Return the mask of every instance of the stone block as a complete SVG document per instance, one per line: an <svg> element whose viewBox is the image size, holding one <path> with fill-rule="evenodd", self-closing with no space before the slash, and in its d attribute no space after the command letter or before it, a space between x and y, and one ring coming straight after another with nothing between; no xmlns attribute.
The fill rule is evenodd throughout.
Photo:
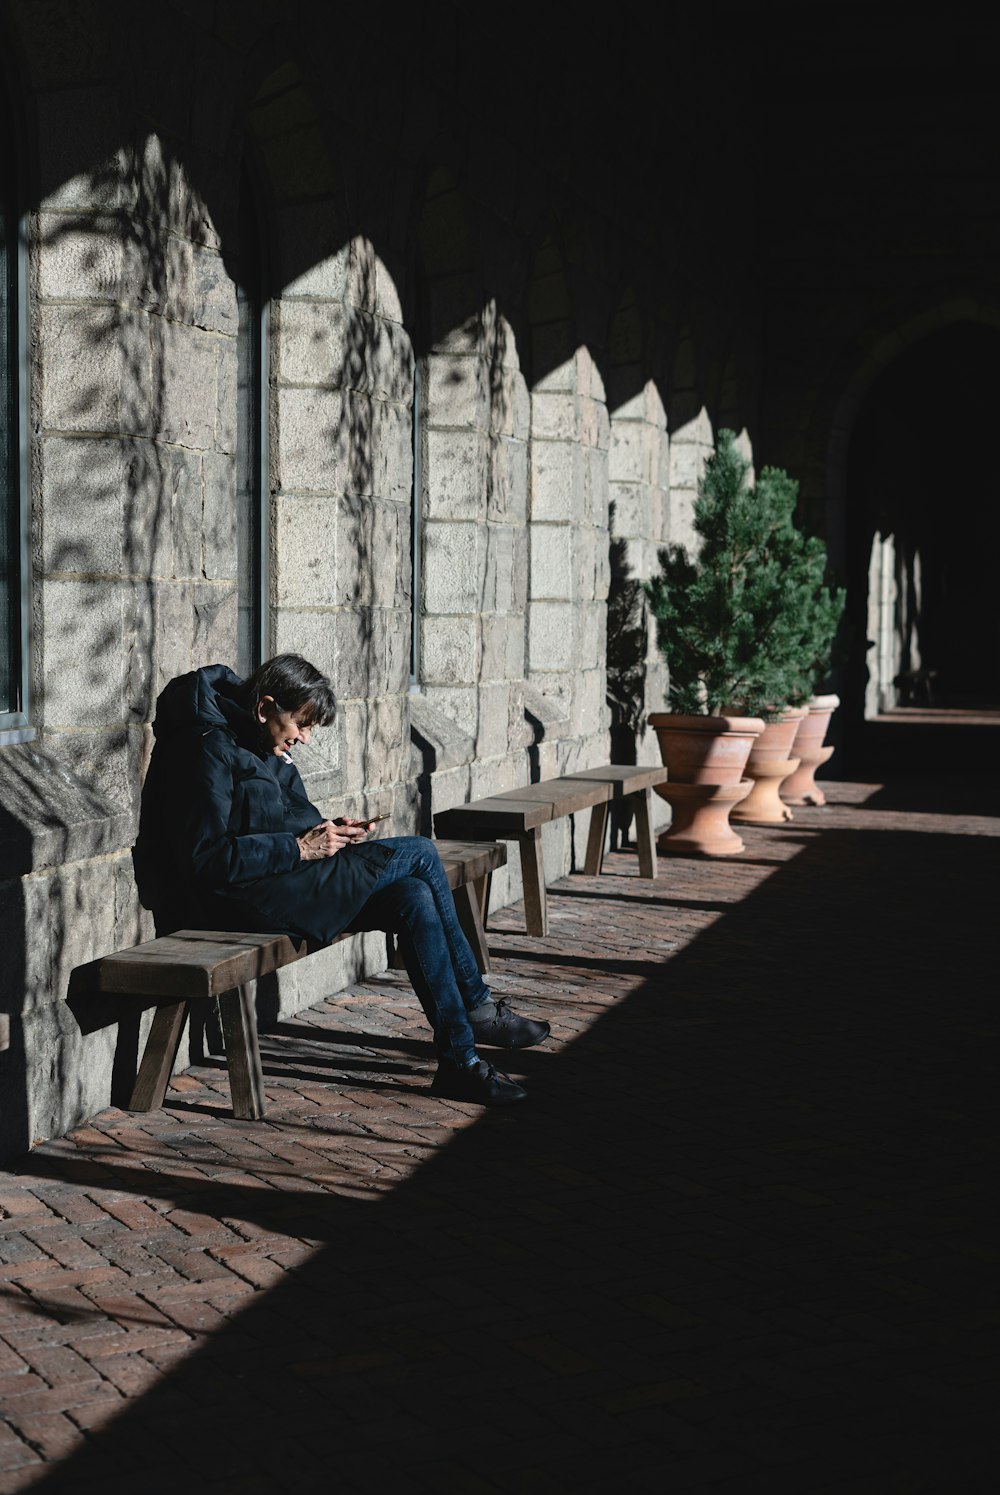
<svg viewBox="0 0 1000 1495"><path fill-rule="evenodd" d="M312 611L283 608L275 612L275 653L294 652L302 654L332 680L339 699L343 692L338 676L338 665L336 627L337 613L323 610ZM355 621L355 627L359 637L362 629L361 621Z"/></svg>
<svg viewBox="0 0 1000 1495"><path fill-rule="evenodd" d="M397 783L401 779L408 762L410 742L408 727L404 719L406 704L405 695L389 694L380 697L370 705L366 746L366 768L365 787L377 791L382 787Z"/></svg>
<svg viewBox="0 0 1000 1495"><path fill-rule="evenodd" d="M644 538L653 536L651 490L647 485L622 482L614 482L610 484L611 498L614 505L614 512L611 530L615 537L637 537Z"/></svg>
<svg viewBox="0 0 1000 1495"><path fill-rule="evenodd" d="M527 606L529 578L529 569L530 531L528 527L518 527L513 530L513 555L512 576L513 580L511 606L511 613L523 615Z"/></svg>
<svg viewBox="0 0 1000 1495"><path fill-rule="evenodd" d="M217 337L186 326L157 319L154 340L154 362L161 392L158 409L154 410L156 434L169 442L201 450L210 450L215 446L219 399L218 363L219 346Z"/></svg>
<svg viewBox="0 0 1000 1495"><path fill-rule="evenodd" d="M190 261L190 319L194 326L233 336L237 334L239 321L236 285L229 275L220 254L213 249L192 246Z"/></svg>
<svg viewBox="0 0 1000 1495"><path fill-rule="evenodd" d="M530 527L530 553L531 557L530 594L531 599L571 600L574 594L573 581L573 527L565 524L546 524L538 522Z"/></svg>
<svg viewBox="0 0 1000 1495"><path fill-rule="evenodd" d="M275 469L279 489L293 492L342 493L348 491L348 466L345 434L349 424L349 414L344 397L340 392L285 388L278 391L275 439Z"/></svg>
<svg viewBox="0 0 1000 1495"><path fill-rule="evenodd" d="M528 491L528 447L526 442L505 437L491 440L488 453L489 469L487 517L493 519L524 523L527 513Z"/></svg>
<svg viewBox="0 0 1000 1495"><path fill-rule="evenodd" d="M376 317L370 319L369 338L366 350L366 359L369 385L377 398L396 402L410 408L412 401L414 363L412 345L408 332L398 323Z"/></svg>
<svg viewBox="0 0 1000 1495"><path fill-rule="evenodd" d="M476 734L476 751L479 758L495 757L507 753L509 746L509 709L510 687L506 681L481 685L479 692L479 711L478 730Z"/></svg>
<svg viewBox="0 0 1000 1495"><path fill-rule="evenodd" d="M129 565L133 573L158 575L169 574L168 566L175 577L198 578L202 577L203 500L201 455L178 448L164 452L158 448L145 448L146 452L155 451L162 464L155 476L153 502L148 502L147 491L133 491L126 502L126 556L148 557L148 567ZM142 488L148 491L148 481Z"/></svg>
<svg viewBox="0 0 1000 1495"><path fill-rule="evenodd" d="M367 331L360 315L345 308L340 302L292 300L280 304L276 318L277 376L279 384L331 389L367 387L365 352Z"/></svg>
<svg viewBox="0 0 1000 1495"><path fill-rule="evenodd" d="M383 611L371 607L317 615L332 620L336 669L327 671L343 699L373 699L386 693L388 688L386 660L387 642L387 618ZM305 650L307 658L313 658Z"/></svg>
<svg viewBox="0 0 1000 1495"><path fill-rule="evenodd" d="M604 669L606 660L605 622L606 609L598 603L579 607L577 618L577 633L576 664L582 671L597 668Z"/></svg>
<svg viewBox="0 0 1000 1495"><path fill-rule="evenodd" d="M427 699L433 707L441 712L457 726L459 730L476 743L479 730L479 690L475 687L444 687L436 686L426 688L425 694ZM476 752L480 751L477 743Z"/></svg>
<svg viewBox="0 0 1000 1495"><path fill-rule="evenodd" d="M214 662L236 662L237 648L238 594L234 583L221 582L203 582L190 588L193 615L192 668L199 668Z"/></svg>
<svg viewBox="0 0 1000 1495"><path fill-rule="evenodd" d="M483 616L481 623L482 643L482 653L481 664L477 678L484 682L504 681L514 678L509 671L508 626L510 621L507 617L487 614Z"/></svg>
<svg viewBox="0 0 1000 1495"><path fill-rule="evenodd" d="M398 608L384 612L386 635L386 689L389 694L408 692L412 681L411 660L411 641L412 615L409 608L403 609Z"/></svg>
<svg viewBox="0 0 1000 1495"><path fill-rule="evenodd" d="M386 608L404 608L409 611L412 584L412 567L409 546L409 515L398 504L372 501L372 594L375 605Z"/></svg>
<svg viewBox="0 0 1000 1495"><path fill-rule="evenodd" d="M345 496L336 501L337 525L335 597L337 605L354 607L371 605L374 597L374 582L378 561L374 540L375 508L368 499Z"/></svg>
<svg viewBox="0 0 1000 1495"><path fill-rule="evenodd" d="M509 526L491 524L486 527L484 537L486 549L485 578L481 603L482 613L508 613L514 609L514 530Z"/></svg>
<svg viewBox="0 0 1000 1495"><path fill-rule="evenodd" d="M82 301L116 301L121 297L124 263L124 252L120 222L117 218L103 215L73 217L62 214L42 214L39 219L38 238L38 287L40 297Z"/></svg>
<svg viewBox="0 0 1000 1495"><path fill-rule="evenodd" d="M239 374L236 340L232 338L217 338L217 388L216 393L214 447L217 451L235 455L237 446L238 416L237 409Z"/></svg>
<svg viewBox="0 0 1000 1495"><path fill-rule="evenodd" d="M44 429L55 431L120 432L125 411L122 395L123 365L130 351L139 359L130 373L143 391L138 423L127 428L137 432L145 429L147 409L146 393L152 385L148 349L143 360L131 316L117 307L45 305L39 307L36 321L38 342L41 421Z"/></svg>
<svg viewBox="0 0 1000 1495"><path fill-rule="evenodd" d="M702 474L705 461L711 449L698 442L682 440L679 436L675 436L670 446L670 489L696 489Z"/></svg>
<svg viewBox="0 0 1000 1495"><path fill-rule="evenodd" d="M237 538L235 480L235 463L230 456L218 453L205 453L202 457L203 495L203 563L205 577L211 580L234 579L237 573Z"/></svg>
<svg viewBox="0 0 1000 1495"><path fill-rule="evenodd" d="M574 667L574 610L572 604L567 602L540 601L530 603L528 620L529 638L529 663L531 672L565 671Z"/></svg>
<svg viewBox="0 0 1000 1495"><path fill-rule="evenodd" d="M646 483L651 482L650 461L652 432L645 422L633 421L621 421L616 418L611 428L608 456L608 471L611 482Z"/></svg>
<svg viewBox="0 0 1000 1495"><path fill-rule="evenodd" d="M586 489L586 499L583 510L584 521L606 530L608 526L608 516L610 496L606 453L598 449L586 448L584 452Z"/></svg>
<svg viewBox="0 0 1000 1495"><path fill-rule="evenodd" d="M190 584L185 582L167 582L157 584L155 599L157 649L155 662L156 674L153 689L157 695L171 679L192 670L192 647L194 623L190 597Z"/></svg>
<svg viewBox="0 0 1000 1495"><path fill-rule="evenodd" d="M437 519L475 520L486 516L488 446L483 436L479 431L443 431L432 428L427 431L426 504L426 516Z"/></svg>
<svg viewBox="0 0 1000 1495"><path fill-rule="evenodd" d="M337 557L338 507L334 499L281 495L275 501L275 539L273 557L276 602L278 606L295 608L332 607L343 599L339 596Z"/></svg>
<svg viewBox="0 0 1000 1495"><path fill-rule="evenodd" d="M608 544L603 542L597 544L595 551L595 579L594 584L595 598L599 603L607 600L610 582L610 553Z"/></svg>
<svg viewBox="0 0 1000 1495"><path fill-rule="evenodd" d="M576 396L571 393L540 393L537 385L532 396L531 435L533 440L571 442L577 440L579 415Z"/></svg>
<svg viewBox="0 0 1000 1495"><path fill-rule="evenodd" d="M572 590L568 595L584 607L591 602L595 595L596 552L599 541L606 547L607 538L603 531L595 531L591 526L581 526L573 528L572 562Z"/></svg>
<svg viewBox="0 0 1000 1495"><path fill-rule="evenodd" d="M694 507L697 496L696 491L692 489L673 488L671 492L667 525L667 543L684 545L692 556L696 555L701 542L694 528Z"/></svg>
<svg viewBox="0 0 1000 1495"><path fill-rule="evenodd" d="M123 669L126 653L123 636L123 604L126 590L121 583L48 580L42 587L43 631L43 671L47 686L44 706L46 726L57 727L102 726L121 722L123 715Z"/></svg>
<svg viewBox="0 0 1000 1495"><path fill-rule="evenodd" d="M530 446L530 516L532 520L576 520L583 516L585 500L584 452L576 442L533 441Z"/></svg>
<svg viewBox="0 0 1000 1495"><path fill-rule="evenodd" d="M430 428L455 428L467 430L485 430L488 424L488 391L482 363L477 355L435 352L426 359L426 415Z"/></svg>
<svg viewBox="0 0 1000 1495"><path fill-rule="evenodd" d="M420 636L420 679L427 685L454 686L473 685L478 681L480 672L480 649L479 620L475 617L441 617L427 616L422 621Z"/></svg>
<svg viewBox="0 0 1000 1495"><path fill-rule="evenodd" d="M44 560L46 573L95 573L111 576L120 574L123 566L123 497L127 484L128 457L124 444L116 439L46 437L38 443L42 487L45 497Z"/></svg>
<svg viewBox="0 0 1000 1495"><path fill-rule="evenodd" d="M408 404L402 405L376 399L373 403L373 428L372 479L370 491L380 498L409 507L412 496L413 474L413 449L411 413Z"/></svg>
<svg viewBox="0 0 1000 1495"><path fill-rule="evenodd" d="M429 520L423 529L423 603L426 614L467 613L479 611L483 587L484 562L481 527L476 524Z"/></svg>

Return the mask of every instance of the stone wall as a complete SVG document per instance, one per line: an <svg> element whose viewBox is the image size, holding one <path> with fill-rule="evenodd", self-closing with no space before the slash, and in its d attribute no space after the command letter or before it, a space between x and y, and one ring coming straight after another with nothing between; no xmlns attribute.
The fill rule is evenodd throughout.
<svg viewBox="0 0 1000 1495"><path fill-rule="evenodd" d="M10 1155L104 1107L128 1064L111 1009L94 995L91 962L152 932L135 894L130 853L156 695L170 677L218 659L235 663L240 556L237 540L236 465L241 194L253 179L266 243L268 471L263 499L270 541L264 600L268 652L300 651L332 675L340 706L337 723L300 756L307 788L324 813L389 811L388 832L429 831L434 811L494 791L609 759L605 624L613 538L638 579L650 575L658 544L684 535L697 473L713 437L696 373L680 384L685 404L672 438L674 380L652 372L674 364L667 319L630 296L628 314L651 333L617 363L606 347L624 260L638 252L595 187L508 119L483 143L478 95L456 103L447 59L417 69L389 49L376 78L345 77L343 90L317 86L317 40L337 52L324 8L245 7L239 47L220 34L236 17L166 7L185 35L183 54L164 56L144 9L9 0L0 21L15 41L19 104L34 146L26 177L30 423L32 742L0 741L0 894L10 1046L0 1057L9 1119L1 1146ZM384 941L367 936L289 970L262 998L266 1015L293 1011L384 962ZM580 861L587 816L546 827L543 852L552 879ZM662 705L663 671L649 634L639 657L643 708ZM493 879L498 904L520 896L519 868ZM411 524L419 517L418 595L411 594ZM419 621L416 681L409 679L412 609ZM413 430L414 371L419 368L422 414ZM384 103L376 129L364 89ZM655 753L648 733L636 744L640 762ZM614 372L614 419L605 387Z"/></svg>

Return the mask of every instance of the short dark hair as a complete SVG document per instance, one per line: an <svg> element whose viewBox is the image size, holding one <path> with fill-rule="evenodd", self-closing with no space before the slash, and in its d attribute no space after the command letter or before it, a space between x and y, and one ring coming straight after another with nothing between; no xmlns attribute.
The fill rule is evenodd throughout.
<svg viewBox="0 0 1000 1495"><path fill-rule="evenodd" d="M285 711L299 715L308 712L308 719L303 725L327 726L334 720L336 709L334 692L326 676L300 655L285 653L265 661L245 680L243 689L250 710L265 696L269 696Z"/></svg>

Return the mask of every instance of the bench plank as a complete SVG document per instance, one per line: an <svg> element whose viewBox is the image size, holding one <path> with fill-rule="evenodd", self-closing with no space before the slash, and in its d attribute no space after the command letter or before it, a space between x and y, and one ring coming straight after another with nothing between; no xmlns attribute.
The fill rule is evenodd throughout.
<svg viewBox="0 0 1000 1495"><path fill-rule="evenodd" d="M99 986L102 991L122 995L199 998L212 997L280 969L309 953L306 944L285 934L256 934L226 931L184 930L105 957L100 966Z"/></svg>
<svg viewBox="0 0 1000 1495"><path fill-rule="evenodd" d="M434 816L435 831L439 834L453 835L473 840L491 839L496 835L514 837L537 827L553 818L551 801L544 800L506 799L498 795L440 812Z"/></svg>

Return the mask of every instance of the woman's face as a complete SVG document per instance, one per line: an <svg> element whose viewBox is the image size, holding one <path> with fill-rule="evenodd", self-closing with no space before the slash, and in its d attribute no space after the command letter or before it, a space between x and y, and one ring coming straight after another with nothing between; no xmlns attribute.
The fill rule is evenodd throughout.
<svg viewBox="0 0 1000 1495"><path fill-rule="evenodd" d="M274 756L281 756L290 752L296 743L308 744L312 728L308 720L300 720L308 717L308 706L297 712L287 712L270 696L265 696L257 704L257 717L266 735L268 749Z"/></svg>

